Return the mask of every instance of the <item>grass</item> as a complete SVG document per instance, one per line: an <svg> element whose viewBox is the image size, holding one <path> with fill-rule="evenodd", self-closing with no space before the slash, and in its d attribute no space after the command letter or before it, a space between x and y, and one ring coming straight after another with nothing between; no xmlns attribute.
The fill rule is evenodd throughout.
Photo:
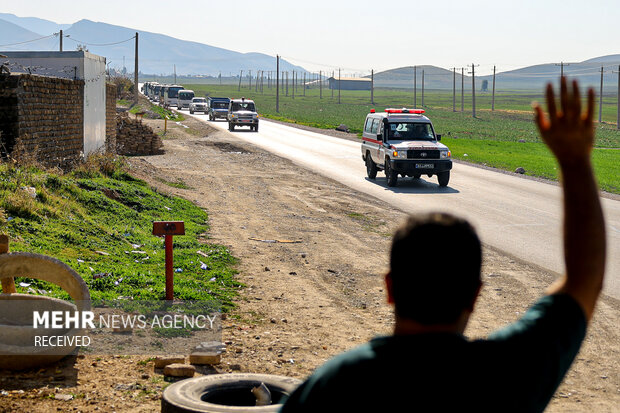
<svg viewBox="0 0 620 413"><path fill-rule="evenodd" d="M159 115L159 118L162 119L166 118L173 121L182 121L186 119L181 112L176 112L162 107L152 103L147 99L140 99L138 104L133 106L129 111L131 114L135 114L141 112L149 111ZM122 106L129 106L134 102L127 102L128 104Z"/></svg>
<svg viewBox="0 0 620 413"><path fill-rule="evenodd" d="M476 92L476 118L472 117L471 95L466 93L464 111L460 111L460 95L457 90L456 113L452 109L452 91L425 90L424 108L428 117L432 120L437 133L442 134L442 142L449 146L454 158L513 171L518 167L523 167L528 175L554 179L558 178L556 162L539 137L533 121L531 105L533 101L543 101L542 91L501 92L496 94L495 110L491 112L491 92ZM319 97L320 92L317 88L303 90L300 86L293 97L290 85L288 98L284 88L280 89L279 112L276 112L275 88L264 87L263 93L248 89L247 84L238 91L237 86L223 85L190 84L184 86L195 91L197 96L207 95L236 97L241 96L254 100L262 117L327 129L333 129L341 124L347 125L351 131L360 135L366 114L373 108L381 110L387 107L413 107L413 94L411 90L375 89L374 97L375 105L370 105L370 91L342 91L339 104L337 91L323 89L323 99ZM615 96L604 96L602 118L602 123L597 124L597 139L593 156L593 162L601 188L611 193L620 193L620 134L615 125L617 111ZM422 91L418 88L417 97L418 107L422 106Z"/></svg>
<svg viewBox="0 0 620 413"><path fill-rule="evenodd" d="M198 241L208 229L207 213L187 200L158 193L143 181L135 179L124 171L122 158L99 157L68 174L64 175L31 167L22 167L11 164L0 164L0 232L9 234L11 251L25 251L49 255L59 259L77 271L88 285L92 300L114 300L122 297L138 300L159 300L164 298L165 288L163 239L151 234L153 221L167 220L184 221L186 235L174 237L174 298L185 300L217 300L225 311L233 307L232 301L241 285L234 280L236 260L225 247L214 244L203 244ZM67 299L67 294L57 286L29 278L17 278L18 292L41 294ZM26 188L34 188L35 197ZM199 250L207 256L196 254Z"/></svg>

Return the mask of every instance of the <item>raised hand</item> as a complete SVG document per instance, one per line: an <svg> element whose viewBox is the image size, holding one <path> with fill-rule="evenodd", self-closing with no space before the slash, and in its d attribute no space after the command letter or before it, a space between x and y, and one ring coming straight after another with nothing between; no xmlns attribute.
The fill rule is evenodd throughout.
<svg viewBox="0 0 620 413"><path fill-rule="evenodd" d="M566 78L562 76L560 98L561 110L557 111L552 84L547 84L546 95L548 111L547 118L539 105L535 103L535 122L544 141L556 157L561 166L565 166L575 163L589 160L594 141L593 115L594 109L594 93L593 89L588 90L587 110L582 115L581 100L577 81L572 81L572 92L567 86Z"/></svg>

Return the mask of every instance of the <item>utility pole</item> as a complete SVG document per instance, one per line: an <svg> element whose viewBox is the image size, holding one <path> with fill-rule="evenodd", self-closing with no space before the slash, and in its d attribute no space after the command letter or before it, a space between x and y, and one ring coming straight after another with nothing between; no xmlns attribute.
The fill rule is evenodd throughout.
<svg viewBox="0 0 620 413"><path fill-rule="evenodd" d="M418 107L417 106L417 66L414 66L414 86L413 84L414 90L414 108Z"/></svg>
<svg viewBox="0 0 620 413"><path fill-rule="evenodd" d="M456 69L454 66L453 71L453 112L456 112L456 94L455 96L456 88Z"/></svg>
<svg viewBox="0 0 620 413"><path fill-rule="evenodd" d="M295 97L295 71L292 71L292 99L296 98Z"/></svg>
<svg viewBox="0 0 620 413"><path fill-rule="evenodd" d="M493 78L492 95L492 111L494 111L495 103L495 91L496 73L496 67L494 64L493 74Z"/></svg>
<svg viewBox="0 0 620 413"><path fill-rule="evenodd" d="M59 51L62 52L63 50L63 30L60 30L59 33Z"/></svg>
<svg viewBox="0 0 620 413"><path fill-rule="evenodd" d="M249 70L249 88L251 91L252 85L252 77L251 72L253 71Z"/></svg>
<svg viewBox="0 0 620 413"><path fill-rule="evenodd" d="M222 80L221 71L220 71L218 76L219 80L219 84L221 87L222 83Z"/></svg>
<svg viewBox="0 0 620 413"><path fill-rule="evenodd" d="M371 104L375 105L374 104L374 71L375 70L371 69Z"/></svg>
<svg viewBox="0 0 620 413"><path fill-rule="evenodd" d="M341 70L339 67L338 89L338 104L341 104Z"/></svg>
<svg viewBox="0 0 620 413"><path fill-rule="evenodd" d="M240 73L238 87L238 91L240 91L241 83L243 72L243 70L241 70Z"/></svg>
<svg viewBox="0 0 620 413"><path fill-rule="evenodd" d="M322 99L322 71L319 71L319 83L320 95L320 99Z"/></svg>
<svg viewBox="0 0 620 413"><path fill-rule="evenodd" d="M462 66L461 71L461 112L465 111L464 110L464 69Z"/></svg>
<svg viewBox="0 0 620 413"><path fill-rule="evenodd" d="M288 97L289 93L288 95L288 87L289 89L288 83L289 85L288 80L289 80L288 75L289 72L288 71L284 72L286 73L286 96Z"/></svg>
<svg viewBox="0 0 620 413"><path fill-rule="evenodd" d="M471 70L472 78L472 117L476 119L476 115L475 96L475 66L472 62L472 72Z"/></svg>
<svg viewBox="0 0 620 413"><path fill-rule="evenodd" d="M139 90L138 83L138 43L138 32L136 32L135 37L135 57L134 78L134 96L135 102L137 105L138 101L138 88Z"/></svg>
<svg viewBox="0 0 620 413"><path fill-rule="evenodd" d="M280 58L278 54L277 57L277 61L276 80L276 112L279 113L279 73L280 75L279 66L279 62Z"/></svg>
<svg viewBox="0 0 620 413"><path fill-rule="evenodd" d="M334 96L334 88L332 85L331 90L331 97L333 100ZM335 71L332 71L332 79L336 80L335 79Z"/></svg>
<svg viewBox="0 0 620 413"><path fill-rule="evenodd" d="M422 107L424 107L424 90L425 84L424 86L425 76L425 72L426 71L422 70Z"/></svg>
<svg viewBox="0 0 620 413"><path fill-rule="evenodd" d="M601 66L600 89L599 98L599 116L598 120L599 124L602 123L602 117L603 97L603 78L604 68L605 67Z"/></svg>

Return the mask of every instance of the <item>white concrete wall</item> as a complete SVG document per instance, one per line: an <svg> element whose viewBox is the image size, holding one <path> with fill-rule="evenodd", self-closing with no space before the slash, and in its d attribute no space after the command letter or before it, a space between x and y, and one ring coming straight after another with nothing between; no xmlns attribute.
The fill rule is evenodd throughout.
<svg viewBox="0 0 620 413"><path fill-rule="evenodd" d="M29 73L47 76L84 80L84 154L87 155L105 147L106 123L106 94L105 79L106 58L83 51L53 52L47 51L45 52L0 52L9 58L3 59L9 61L9 69L13 72Z"/></svg>
<svg viewBox="0 0 620 413"><path fill-rule="evenodd" d="M105 72L106 66L105 58L89 53L85 53L83 64L84 79L85 83L84 92L84 151L85 155L104 149L105 145L106 129L106 88L105 86L106 76Z"/></svg>

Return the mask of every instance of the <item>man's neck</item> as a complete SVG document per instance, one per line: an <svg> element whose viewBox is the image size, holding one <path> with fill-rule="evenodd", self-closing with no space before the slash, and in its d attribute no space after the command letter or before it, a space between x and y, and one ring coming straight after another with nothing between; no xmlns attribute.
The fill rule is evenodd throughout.
<svg viewBox="0 0 620 413"><path fill-rule="evenodd" d="M464 333L469 317L470 313L464 312L455 323L449 324L422 324L414 320L402 318L397 316L396 318L394 330L394 335L409 335L431 333L449 333L461 335Z"/></svg>

